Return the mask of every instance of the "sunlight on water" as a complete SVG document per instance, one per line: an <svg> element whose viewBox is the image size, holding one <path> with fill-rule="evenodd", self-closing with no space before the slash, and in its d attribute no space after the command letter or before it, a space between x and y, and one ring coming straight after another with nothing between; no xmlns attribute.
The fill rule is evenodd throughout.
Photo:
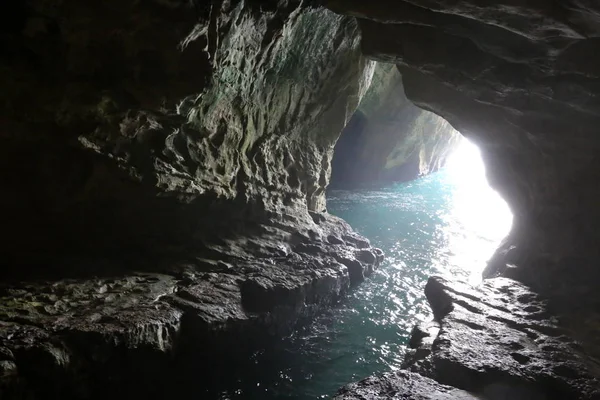
<svg viewBox="0 0 600 400"><path fill-rule="evenodd" d="M324 313L313 323L292 336L256 353L251 360L252 366L237 376L236 384L222 393L221 399L288 399L303 400L329 398L340 386L370 375L400 368L411 328L419 321L431 319L430 310L424 295L424 286L430 276L437 275L477 282L486 263L511 226L512 216L504 201L487 184L484 167L477 148L465 141L443 170L412 182L394 185L380 190L338 191L329 194L328 211L343 218L386 253L386 261L374 275L350 293L341 305Z"/></svg>
<svg viewBox="0 0 600 400"><path fill-rule="evenodd" d="M484 266L483 261L487 261L499 243L508 233L512 224L512 214L508 206L498 193L489 187L485 174L485 167L478 148L467 140L463 140L458 149L451 155L444 172L448 183L454 186L454 191L451 197L447 227L453 234L448 235L448 246L452 253L449 263L470 272L469 279L472 283L480 280L482 270Z"/></svg>

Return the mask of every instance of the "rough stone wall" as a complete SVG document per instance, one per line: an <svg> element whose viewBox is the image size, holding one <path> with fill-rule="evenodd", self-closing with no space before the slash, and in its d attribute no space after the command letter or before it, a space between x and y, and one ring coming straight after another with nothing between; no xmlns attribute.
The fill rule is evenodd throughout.
<svg viewBox="0 0 600 400"><path fill-rule="evenodd" d="M514 229L506 245L512 255L509 263L520 266L525 277L527 266L542 265L548 271L555 268L567 274L574 264L589 264L588 274L596 270L588 261L597 258L598 224L600 217L596 204L599 196L597 181L600 177L597 159L600 142L597 133L600 114L599 57L600 7L592 2L574 1L498 1L470 0L458 2L441 0L418 0L365 2L357 0L333 0L327 3L333 9L359 18L363 36L362 47L365 54L378 60L397 64L402 74L407 96L419 106L433 111L447 119L454 127L480 147L487 167L489 181L507 200L515 216Z"/></svg>
<svg viewBox="0 0 600 400"><path fill-rule="evenodd" d="M478 399L507 399L555 400L566 399L593 400L600 398L600 384L598 366L582 349L579 343L569 335L569 331L558 325L544 298L520 282L501 277L488 279L477 288L461 282L449 282L439 277L431 277L424 289L436 320L414 327L403 364L404 369L370 377L342 388L335 399L344 400L401 398L434 400L443 399L473 400Z"/></svg>
<svg viewBox="0 0 600 400"><path fill-rule="evenodd" d="M278 2L215 1L201 4L158 1L111 1L88 4L75 1L36 1L20 4L1 36L10 56L2 59L1 115L3 207L2 225L11 233L3 246L12 262L36 264L68 254L176 253L189 248L199 249L236 234L240 227L286 215L313 224L306 210L323 211L332 146L371 81L372 64L360 55L357 25L353 19L302 5L300 1Z"/></svg>
<svg viewBox="0 0 600 400"><path fill-rule="evenodd" d="M461 137L447 121L435 114L417 107L405 96L401 75L394 64L378 63L370 87L353 117L337 142L332 165L332 187L350 188L368 185L375 185L410 180L435 171L442 167L446 159Z"/></svg>
<svg viewBox="0 0 600 400"><path fill-rule="evenodd" d="M212 397L227 372L239 367L259 345L289 332L300 322L338 301L352 284L358 284L378 266L384 256L342 220L325 213L325 196L333 145L370 83L374 64L361 56L357 21L299 1L213 1L209 2L113 0L92 2L69 0L37 0L1 5L1 43L7 55L0 60L0 172L3 239L0 243L0 393L2 399L50 399Z"/></svg>

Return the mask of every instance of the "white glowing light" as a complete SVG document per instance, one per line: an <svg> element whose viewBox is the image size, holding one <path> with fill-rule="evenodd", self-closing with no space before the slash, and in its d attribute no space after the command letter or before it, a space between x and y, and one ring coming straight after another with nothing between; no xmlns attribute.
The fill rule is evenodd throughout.
<svg viewBox="0 0 600 400"><path fill-rule="evenodd" d="M485 176L485 167L479 149L467 140L463 140L456 151L450 157L446 166L446 172L455 189L451 200L452 204L448 222L448 226L457 232L471 232L467 235L449 235L450 264L471 271L470 278L471 283L478 282L481 278L481 270L501 241L508 233L512 224L512 214L507 204L496 191L490 187Z"/></svg>

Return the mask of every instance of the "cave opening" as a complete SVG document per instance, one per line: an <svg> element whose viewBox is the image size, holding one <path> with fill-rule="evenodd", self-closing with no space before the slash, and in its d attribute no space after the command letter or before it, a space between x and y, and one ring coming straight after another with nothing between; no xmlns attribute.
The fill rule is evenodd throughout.
<svg viewBox="0 0 600 400"><path fill-rule="evenodd" d="M354 146L373 148L363 135L365 129L370 123L367 113L359 109L348 124L334 151L332 173L334 184L327 197L328 212L342 218L374 245L385 251L386 259L376 272L346 295L342 302L320 314L310 323L292 335L272 343L251 355L251 366L241 371L235 382L222 383L224 396L235 398L277 399L292 393L299 399L329 398L344 383L368 375L398 370L402 367L414 325L431 321L433 316L423 289L429 277L435 275L468 282L474 285L480 284L483 268L511 227L512 215L507 203L489 185L480 149L449 126L447 121L405 102L402 117L412 119L412 123L399 124L400 129L416 127L412 143L426 143L418 138L436 131L442 133L430 150L424 150L425 158L437 160L430 169L422 170L412 167L403 176L402 167L394 169L401 175L379 174L387 179L369 183L362 180L366 175L357 176L352 173L360 169L340 171L338 167L357 163ZM379 128L397 119L389 118L376 123ZM344 184L334 181L344 176ZM399 148L407 143L398 141Z"/></svg>
<svg viewBox="0 0 600 400"><path fill-rule="evenodd" d="M412 167L395 177L391 174L377 175L389 179L367 182L364 170L370 167L337 169L359 164L355 146L374 148L362 134L370 123L367 114L359 109L348 124L335 150L332 168L332 187L328 192L327 204L329 212L342 218L386 253L386 259L378 271L351 292L341 304L321 315L312 323L270 350L258 355L255 360L261 365L280 366L280 370L267 375L263 369L261 374L250 379L251 383L260 382L259 388L248 384L242 390L247 394L276 397L284 393L293 393L304 398L326 398L343 382L367 375L400 369L415 323L426 323L433 318L423 290L429 276L435 275L466 281L475 285L480 284L483 268L511 227L512 215L507 203L488 183L480 149L452 129L446 129L448 122L406 103L411 109L403 114L403 118L418 119L421 114L427 115L421 123L404 123L404 127L419 126L419 135L434 131L442 123L448 137L435 142L442 145L426 156L437 159L435 167L422 173ZM380 128L392 119L377 122ZM354 171L362 171L363 175L353 175Z"/></svg>
<svg viewBox="0 0 600 400"><path fill-rule="evenodd" d="M423 283L433 273L462 279L476 284L481 281L483 268L511 229L513 217L507 202L491 187L486 175L486 167L479 147L456 130L448 121L432 112L419 108L406 98L401 74L395 66L378 63L368 92L342 132L334 147L330 184L328 192L328 211L343 218L375 244L383 249L391 263L414 264L427 271L421 278Z"/></svg>

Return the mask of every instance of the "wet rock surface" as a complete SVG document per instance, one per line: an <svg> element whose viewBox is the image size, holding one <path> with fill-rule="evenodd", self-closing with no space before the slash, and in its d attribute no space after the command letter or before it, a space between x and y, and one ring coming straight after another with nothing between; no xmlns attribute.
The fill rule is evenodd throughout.
<svg viewBox="0 0 600 400"><path fill-rule="evenodd" d="M209 386L213 377L233 369L257 346L307 320L321 309L335 303L355 283L359 283L377 267L383 256L341 220L326 213L325 198L334 143L370 84L374 63L361 55L357 21L301 1L109 1L90 3L72 1L36 0L24 3L2 3L0 41L8 56L0 59L0 179L2 186L0 225L9 233L0 245L0 398L169 398L190 387Z"/></svg>
<svg viewBox="0 0 600 400"><path fill-rule="evenodd" d="M474 400L479 398L472 395L465 391L440 384L433 380L422 376L418 374L405 371L397 371L399 372L385 374L376 378L368 378L362 381L355 383L349 385L340 390L338 394L333 398L336 400L366 400L389 399L432 400Z"/></svg>
<svg viewBox="0 0 600 400"><path fill-rule="evenodd" d="M325 213L315 231L316 237L334 234L362 244L360 248L345 244L326 244L315 239L291 249L286 256L231 259L227 262L204 259L179 265L161 272L130 272L125 274L55 280L41 280L0 285L0 385L4 398L100 398L104 396L145 396L149 398L166 398L165 388L178 381L183 394L202 371L204 390L210 385L209 376L223 374L249 355L252 350L274 338L290 333L295 326L310 318L322 308L336 303L352 285L370 274L382 260L381 252L368 247L368 242L352 233L346 223ZM353 265L355 269L349 268L337 259Z"/></svg>
<svg viewBox="0 0 600 400"><path fill-rule="evenodd" d="M433 379L438 383L470 392L475 398L490 399L600 399L600 384L597 362L586 354L580 344L572 338L568 331L560 327L558 319L548 311L548 303L528 287L511 279L497 278L486 280L479 288L458 282L449 282L441 278L435 277L429 279L426 289L426 294L435 316L436 321L427 328L416 328L403 366L409 371ZM407 393L405 398L427 398L421 388L406 381L407 372L401 370L399 374L389 374L352 385L342 391L347 398L379 398L372 394L379 390L383 393L380 398L394 398L392 393L381 388L399 387Z"/></svg>
<svg viewBox="0 0 600 400"><path fill-rule="evenodd" d="M416 104L441 116L480 148L490 183L508 202L514 215L514 226L504 249L515 248L509 263L519 266L528 282L539 290L546 280L558 282L570 278L573 264L568 258L579 257L589 262L598 259L598 227L600 218L596 201L600 196L597 183L600 176L597 159L600 142L597 127L600 122L600 113L598 76L600 72L600 20L597 4L587 1L511 1L384 0L373 2L355 0L330 0L327 5L338 12L358 17L362 33L362 49L369 57L396 64L401 72L407 97ZM506 262L491 264L487 276L502 275ZM598 281L597 270L585 270Z"/></svg>
<svg viewBox="0 0 600 400"><path fill-rule="evenodd" d="M370 2L347 0L330 1L332 9L359 17L362 45L356 20L301 1L116 1L35 0L1 3L0 41L6 56L0 59L0 178L2 186L0 225L7 234L1 244L0 367L2 398L163 398L177 396L183 374L192 380L232 366L232 342L245 349L255 340L286 331L319 308L329 304L372 271L382 256L343 222L326 214L325 197L334 143L370 85L374 64L362 55L398 64L409 100L440 115L481 147L492 184L504 195L515 213L515 228L487 275L510 275L529 284L545 296L577 305L575 313L552 320L549 308L536 298L519 303L519 293L532 293L517 283L493 279L476 291L433 280L427 292L440 326L431 346L416 342L413 368L446 384L493 398L505 395L507 382L530 398L597 398L597 383L590 375L598 366L581 355L568 337L584 337L586 350L597 337L596 293L598 246L598 100L599 8L590 1L549 2L411 0ZM563 336L560 325L570 325L576 332Z"/></svg>
<svg viewBox="0 0 600 400"><path fill-rule="evenodd" d="M416 104L443 117L480 148L490 183L507 201L514 215L512 230L485 270L484 278L507 277L523 283L548 301L542 309L557 319L551 325L559 326L567 336L578 341L589 360L599 359L598 326L598 228L600 217L596 203L599 197L597 157L600 141L597 133L600 117L598 74L600 21L597 3L578 1L553 1L419 0L365 2L357 0L333 0L325 2L332 10L358 18L362 33L362 50L371 58L396 64L401 73L407 97ZM505 348L498 346L488 337L485 341L494 357L510 366L514 374L471 361L476 355L460 354L470 366L454 378L466 385L476 371L488 368L501 376L522 381L526 377L546 381L551 392L537 391L523 396L571 397L566 379L577 381L579 375L561 363L555 378L548 378L553 373L542 367L547 351L536 355L516 353L514 360ZM502 316L503 320L488 322L509 336L520 330L524 324ZM448 311L440 308L449 301L431 298L432 308L442 316ZM426 370L437 369L434 356L420 360ZM441 351L437 360L444 365L454 365L449 352L444 358ZM530 362L535 376L521 373ZM526 319L544 321L543 317L527 313ZM590 368L598 376L598 362L590 362ZM472 340L486 338L485 328L479 336L473 335ZM552 335L546 332L545 337L553 343ZM486 360L484 350L478 358ZM493 352L501 347L502 355Z"/></svg>

